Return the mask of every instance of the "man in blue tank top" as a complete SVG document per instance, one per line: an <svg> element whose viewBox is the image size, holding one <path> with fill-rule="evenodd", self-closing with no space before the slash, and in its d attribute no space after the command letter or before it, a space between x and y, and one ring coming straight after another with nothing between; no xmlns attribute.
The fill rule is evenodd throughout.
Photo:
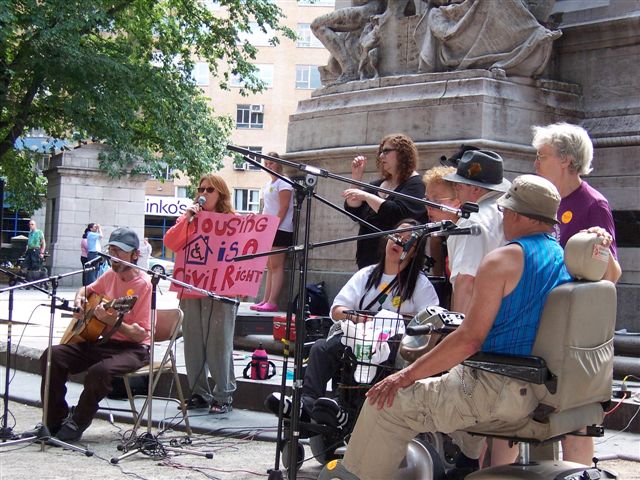
<svg viewBox="0 0 640 480"><path fill-rule="evenodd" d="M487 254L479 267L467 316L460 327L412 365L388 377L370 390L350 440L343 463L335 467L360 479L390 479L405 454L408 442L420 432L441 432L450 434L468 458L478 459L484 438L471 436L459 430L494 421L515 422L528 417L538 404L529 384L515 379L462 366L461 362L479 351L517 355L531 354L543 306L550 291L555 287L571 280L563 261L563 251L555 239L549 234L557 222L556 215L561 196L551 182L534 174L517 177L506 194L496 201L504 213L503 229L508 244ZM440 377L433 376L448 371Z"/></svg>

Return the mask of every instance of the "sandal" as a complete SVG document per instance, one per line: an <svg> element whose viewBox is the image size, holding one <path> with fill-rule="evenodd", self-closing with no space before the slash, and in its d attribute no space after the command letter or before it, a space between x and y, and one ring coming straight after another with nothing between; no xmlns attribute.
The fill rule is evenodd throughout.
<svg viewBox="0 0 640 480"><path fill-rule="evenodd" d="M233 409L232 405L229 403L220 403L214 400L211 405L209 409L209 414L223 414L230 413Z"/></svg>
<svg viewBox="0 0 640 480"><path fill-rule="evenodd" d="M263 312L278 312L279 310L278 305L269 303L263 303L265 304L256 307L254 311Z"/></svg>
<svg viewBox="0 0 640 480"><path fill-rule="evenodd" d="M262 301L264 302L257 303L250 306L249 307L250 310L256 310L260 307L266 303L266 302Z"/></svg>

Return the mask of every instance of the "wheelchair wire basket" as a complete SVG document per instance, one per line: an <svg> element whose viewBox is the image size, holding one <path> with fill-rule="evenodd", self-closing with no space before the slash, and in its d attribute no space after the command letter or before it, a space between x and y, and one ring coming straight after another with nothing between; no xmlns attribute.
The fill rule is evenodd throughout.
<svg viewBox="0 0 640 480"><path fill-rule="evenodd" d="M352 318L359 320L366 316L368 321L360 323L341 322L340 327L342 331L341 343L345 346L342 357L343 365L339 381L337 386L339 395L345 404L360 404L362 396L371 386L402 367L402 363L398 356L399 347L404 334L405 328L410 319L402 316L396 317L375 316L377 312L351 311Z"/></svg>

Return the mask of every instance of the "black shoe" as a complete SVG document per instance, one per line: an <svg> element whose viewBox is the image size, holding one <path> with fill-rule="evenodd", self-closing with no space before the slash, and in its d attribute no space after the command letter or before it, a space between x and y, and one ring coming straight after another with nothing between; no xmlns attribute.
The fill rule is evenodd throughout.
<svg viewBox="0 0 640 480"><path fill-rule="evenodd" d="M279 413L279 407L281 395L280 392L275 392L266 397L264 404L265 408L276 415L280 414ZM292 400L290 396L284 396L283 403L283 418L290 418L292 410Z"/></svg>
<svg viewBox="0 0 640 480"><path fill-rule="evenodd" d="M198 394L194 394L186 401L185 406L187 410L197 409L208 408L209 406L208 402L199 395ZM180 406L178 406L178 410L182 410Z"/></svg>
<svg viewBox="0 0 640 480"><path fill-rule="evenodd" d="M55 436L59 440L65 442L72 442L80 440L85 429L78 426L76 422L72 419L67 419L62 426Z"/></svg>
<svg viewBox="0 0 640 480"><path fill-rule="evenodd" d="M348 423L349 417L348 412L343 408L339 404L336 400L325 397L321 397L316 400L311 416L317 423L339 428L343 428Z"/></svg>

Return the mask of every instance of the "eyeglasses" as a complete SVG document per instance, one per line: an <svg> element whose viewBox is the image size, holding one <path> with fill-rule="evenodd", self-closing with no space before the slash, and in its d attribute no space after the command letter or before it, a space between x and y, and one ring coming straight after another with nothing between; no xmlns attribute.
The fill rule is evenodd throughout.
<svg viewBox="0 0 640 480"><path fill-rule="evenodd" d="M379 151L379 155L381 155L386 156L388 153L399 150L396 148L384 148L380 150Z"/></svg>
<svg viewBox="0 0 640 480"><path fill-rule="evenodd" d="M217 190L213 187L198 187L197 189L198 193L204 193L205 191L208 193L212 193L216 191Z"/></svg>
<svg viewBox="0 0 640 480"><path fill-rule="evenodd" d="M424 199L433 203L438 203L440 204L446 201L456 200L454 199L456 198L449 197L445 197L436 199L432 199L427 197Z"/></svg>

